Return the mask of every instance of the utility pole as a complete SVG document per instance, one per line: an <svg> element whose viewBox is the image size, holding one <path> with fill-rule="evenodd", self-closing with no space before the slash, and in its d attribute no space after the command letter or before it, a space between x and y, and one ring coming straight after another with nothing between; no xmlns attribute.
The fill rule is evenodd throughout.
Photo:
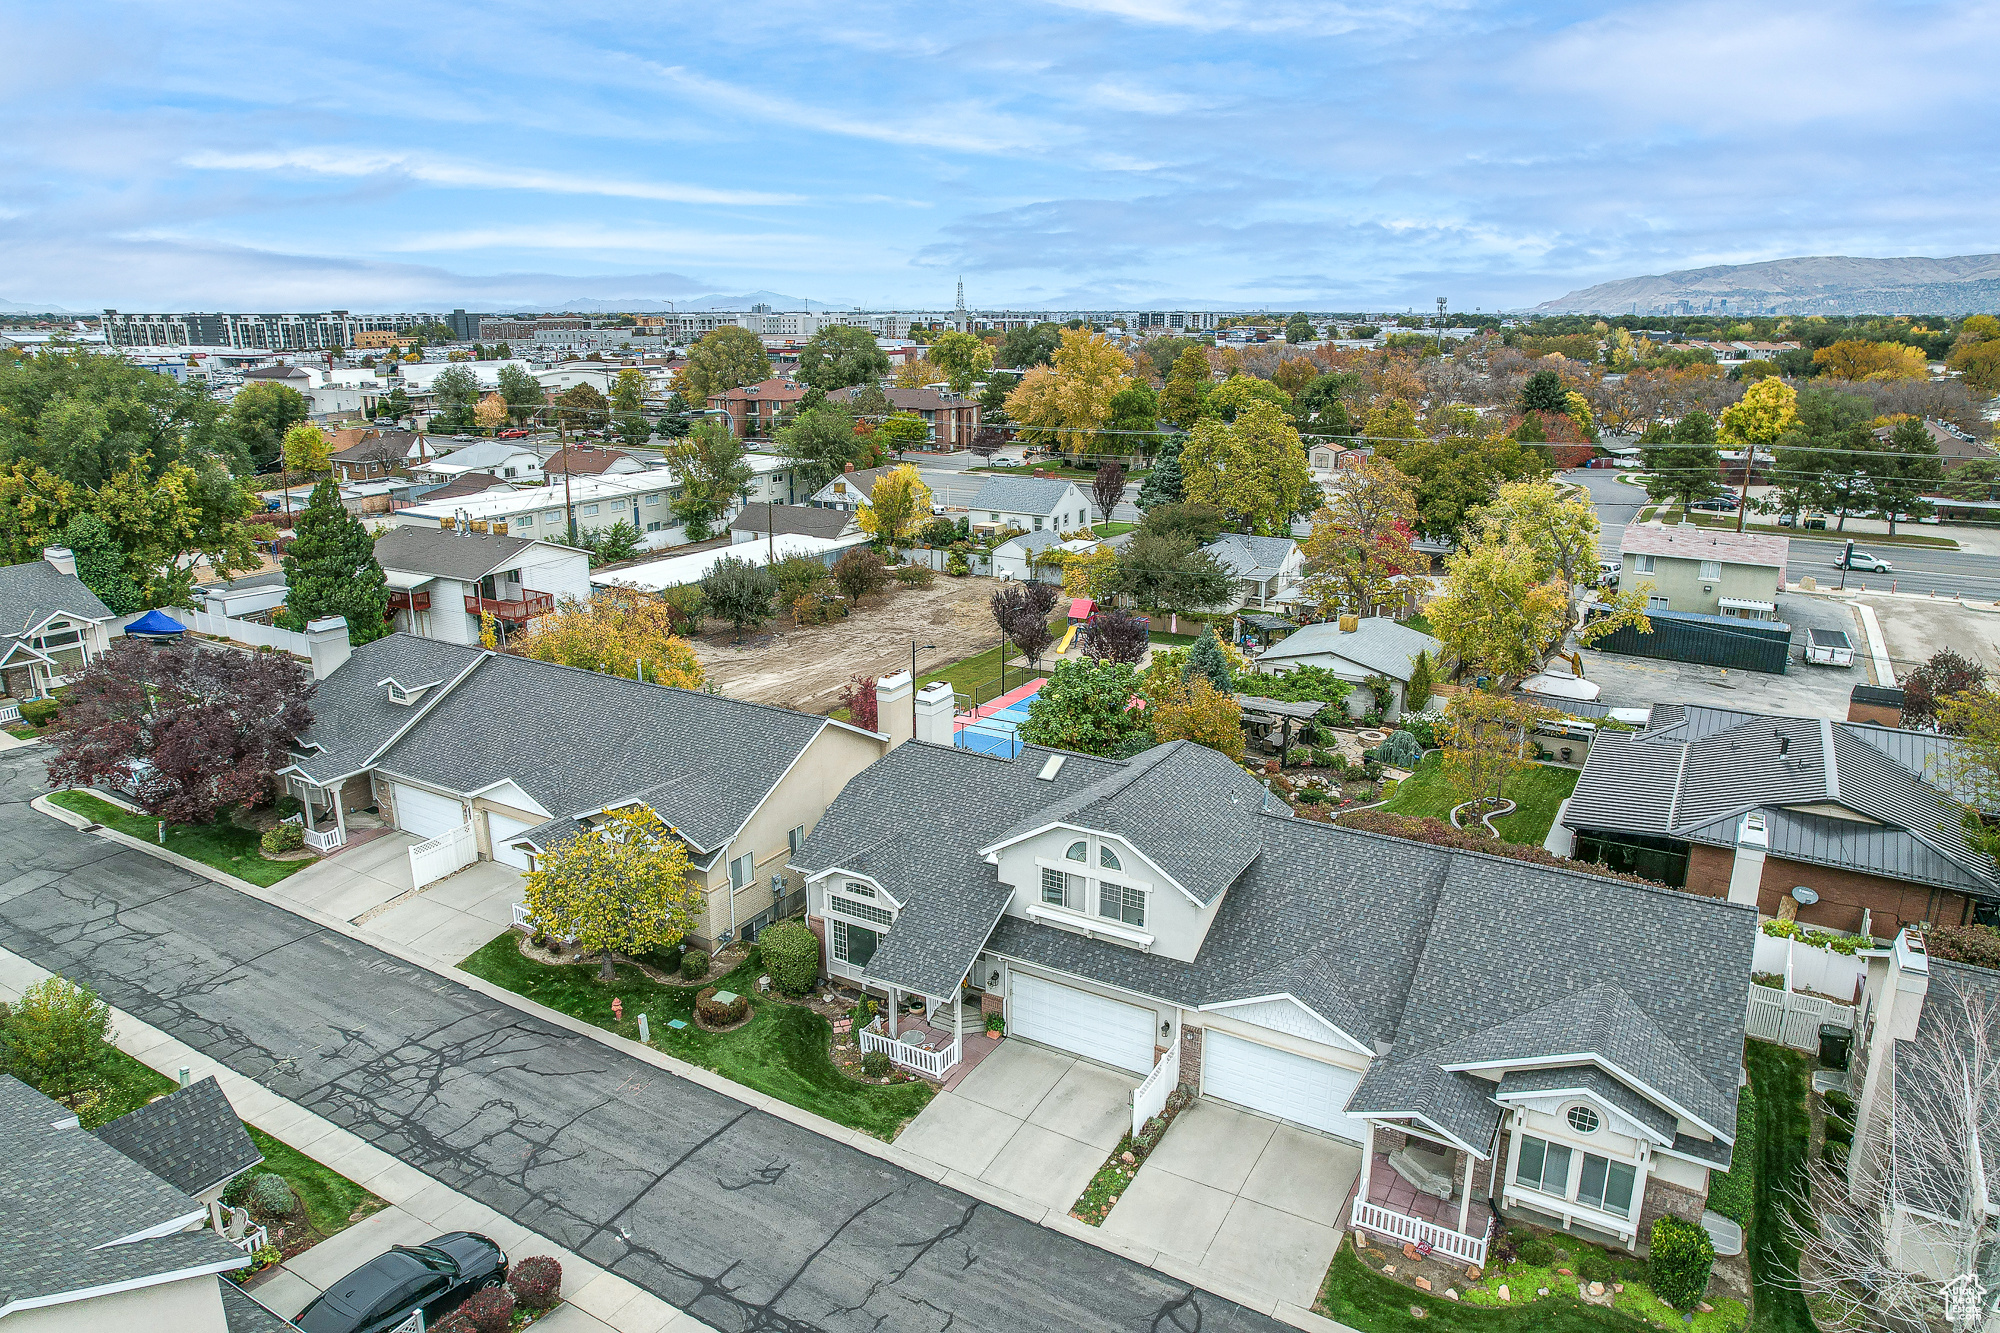
<svg viewBox="0 0 2000 1333"><path fill-rule="evenodd" d="M912 727L912 739L916 739L918 734L915 696L917 691L917 659L918 647L916 641L913 637L911 653ZM935 643L923 645L924 650L935 650ZM1002 653L1004 666L1004 647Z"/></svg>
<svg viewBox="0 0 2000 1333"><path fill-rule="evenodd" d="M1754 441L1746 441L1744 467L1741 481L1739 486L1736 530L1739 534L1743 532L1747 513L1747 488L1755 459L1756 447Z"/></svg>

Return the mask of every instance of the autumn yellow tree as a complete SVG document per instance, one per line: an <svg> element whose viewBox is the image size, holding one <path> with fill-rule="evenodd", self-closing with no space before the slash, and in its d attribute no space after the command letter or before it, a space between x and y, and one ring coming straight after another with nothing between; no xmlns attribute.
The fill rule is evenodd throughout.
<svg viewBox="0 0 2000 1333"><path fill-rule="evenodd" d="M1071 598L1082 597L1101 602L1115 591L1119 576L1119 560L1117 551L1107 544L1100 543L1091 550L1067 555L1063 562L1063 593Z"/></svg>
<svg viewBox="0 0 2000 1333"><path fill-rule="evenodd" d="M893 555L898 544L932 516L932 493L913 465L905 464L880 475L871 489L869 498L860 505L857 522L861 529L886 544Z"/></svg>
<svg viewBox="0 0 2000 1333"><path fill-rule="evenodd" d="M703 668L688 643L675 632L673 612L663 596L615 586L598 589L591 601L565 601L551 614L539 618L512 645L517 654L534 659L686 689L699 689L704 680Z"/></svg>
<svg viewBox="0 0 2000 1333"><path fill-rule="evenodd" d="M1427 559L1416 554L1411 543L1417 512L1412 482L1391 464L1371 458L1356 469L1342 472L1326 489L1323 506L1315 512L1303 548L1306 560L1304 592L1322 610L1364 614L1405 600L1414 586L1413 581L1427 569Z"/></svg>
<svg viewBox="0 0 2000 1333"><path fill-rule="evenodd" d="M1074 455L1096 450L1100 432L1111 419L1111 399L1131 380L1132 360L1105 336L1083 329L1065 330L1050 367L1033 368L1006 397L1006 412L1032 442L1055 445Z"/></svg>
<svg viewBox="0 0 2000 1333"><path fill-rule="evenodd" d="M1448 560L1444 591L1425 608L1432 632L1463 665L1502 679L1523 677L1538 669L1544 653L1562 640L1570 621L1567 589L1560 580L1548 578L1538 553L1516 540L1487 540L1459 549Z"/></svg>
<svg viewBox="0 0 2000 1333"><path fill-rule="evenodd" d="M507 419L509 410L505 401L497 391L486 394L474 407L474 418L479 428L489 434L495 432Z"/></svg>
<svg viewBox="0 0 2000 1333"><path fill-rule="evenodd" d="M1238 524L1260 533L1283 533L1297 515L1310 510L1318 496L1302 441L1286 410L1270 400L1251 400L1242 407L1231 424L1207 416L1198 421L1179 457L1185 501L1212 506L1230 515Z"/></svg>
<svg viewBox="0 0 2000 1333"><path fill-rule="evenodd" d="M690 881L688 849L651 808L633 805L610 813L599 825L549 846L525 878L526 905L538 933L574 942L580 953L598 955L601 981L614 979L616 959L674 946L695 926L702 889Z"/></svg>
<svg viewBox="0 0 2000 1333"><path fill-rule="evenodd" d="M1442 746L1441 773L1461 802L1502 802L1506 780L1534 766L1528 755L1528 734L1536 724L1555 715L1554 710L1514 697L1470 689L1452 696L1447 706L1447 719L1438 736Z"/></svg>
<svg viewBox="0 0 2000 1333"><path fill-rule="evenodd" d="M318 427L302 424L291 427L284 436L281 447L284 467L291 472L316 476L329 470L331 451L330 442Z"/></svg>
<svg viewBox="0 0 2000 1333"><path fill-rule="evenodd" d="M1905 344L1848 339L1839 341L1814 351L1813 361L1827 377L1854 381L1923 380L1929 378L1926 357L1920 349Z"/></svg>
<svg viewBox="0 0 2000 1333"><path fill-rule="evenodd" d="M1164 673L1157 676L1149 674L1146 684L1146 715L1156 741L1162 743L1180 739L1190 740L1222 753L1234 762L1241 762L1246 749L1241 722L1241 708L1231 696L1216 689L1206 676L1196 672L1185 677Z"/></svg>
<svg viewBox="0 0 2000 1333"><path fill-rule="evenodd" d="M894 372L893 381L896 387L904 389L917 389L946 380L949 374L926 355L925 357L907 360Z"/></svg>
<svg viewBox="0 0 2000 1333"><path fill-rule="evenodd" d="M1724 443L1739 447L1747 446L1768 447L1797 424L1797 393L1779 378L1773 377L1760 380L1748 388L1741 399L1723 409L1718 422L1718 438Z"/></svg>

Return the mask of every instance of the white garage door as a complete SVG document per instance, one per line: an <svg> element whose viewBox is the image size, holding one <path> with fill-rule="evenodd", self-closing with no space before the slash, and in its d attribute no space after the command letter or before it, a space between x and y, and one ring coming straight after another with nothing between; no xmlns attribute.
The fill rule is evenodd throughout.
<svg viewBox="0 0 2000 1333"><path fill-rule="evenodd" d="M1363 1122L1346 1115L1342 1109L1360 1080L1362 1074L1227 1034L1210 1027L1206 1032L1202 1052L1203 1092L1207 1095L1359 1142L1363 1137Z"/></svg>
<svg viewBox="0 0 2000 1333"><path fill-rule="evenodd" d="M1017 972L1010 979L1009 1029L1013 1034L1139 1074L1148 1073L1153 1065L1156 1019L1153 1011Z"/></svg>
<svg viewBox="0 0 2000 1333"><path fill-rule="evenodd" d="M529 867L527 853L508 846L508 842L535 825L493 812L487 812L487 820L493 861L526 871Z"/></svg>
<svg viewBox="0 0 2000 1333"><path fill-rule="evenodd" d="M428 840L445 834L465 822L461 805L457 800L398 783L393 785L393 798L398 827L422 839Z"/></svg>

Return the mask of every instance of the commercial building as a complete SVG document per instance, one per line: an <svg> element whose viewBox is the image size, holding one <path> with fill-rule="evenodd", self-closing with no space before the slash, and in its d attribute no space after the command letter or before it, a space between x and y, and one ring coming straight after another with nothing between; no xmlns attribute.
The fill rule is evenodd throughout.
<svg viewBox="0 0 2000 1333"><path fill-rule="evenodd" d="M356 314L342 310L314 313L126 313L110 309L103 312L102 329L107 344L114 347L208 347L278 351L319 351L360 346L362 333L403 334L416 325L441 322L459 328L475 317L458 310L449 314L417 312L382 314Z"/></svg>

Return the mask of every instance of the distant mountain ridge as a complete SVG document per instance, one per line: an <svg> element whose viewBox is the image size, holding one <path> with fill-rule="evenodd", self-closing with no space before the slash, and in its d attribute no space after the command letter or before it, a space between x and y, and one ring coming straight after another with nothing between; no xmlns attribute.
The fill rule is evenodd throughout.
<svg viewBox="0 0 2000 1333"><path fill-rule="evenodd" d="M0 301L0 314L34 314L71 315L76 313L59 306L49 305L26 304L4 301Z"/></svg>
<svg viewBox="0 0 2000 1333"><path fill-rule="evenodd" d="M2000 313L2000 253L1942 258L1912 257L1878 259L1840 256L1801 257L1741 265L1724 265L1631 278L1588 287L1532 308L1536 314L1583 313L1879 314L1947 314ZM1691 312L1677 310L1680 302L1688 302Z"/></svg>
<svg viewBox="0 0 2000 1333"><path fill-rule="evenodd" d="M769 305L774 312L796 312L805 310L809 304L816 311L851 309L853 303L844 301L825 301L762 290L740 295L709 295L680 300L576 298L551 305L546 309L578 314L666 312L746 311L759 304Z"/></svg>

